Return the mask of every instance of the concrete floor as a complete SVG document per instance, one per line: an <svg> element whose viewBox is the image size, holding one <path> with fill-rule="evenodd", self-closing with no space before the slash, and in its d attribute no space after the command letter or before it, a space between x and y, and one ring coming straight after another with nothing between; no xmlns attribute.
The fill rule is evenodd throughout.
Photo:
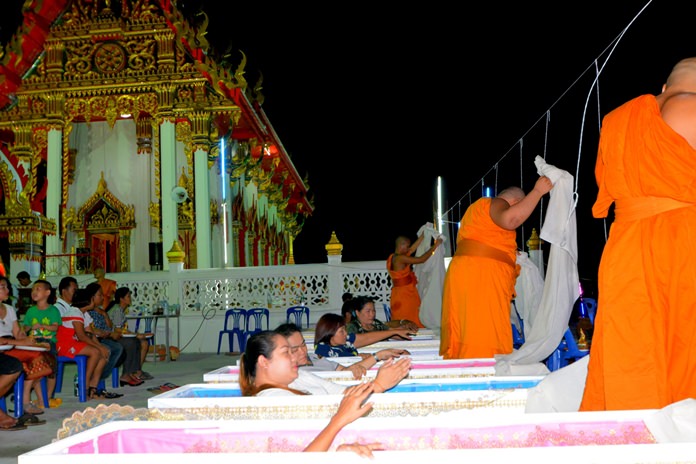
<svg viewBox="0 0 696 464"><path fill-rule="evenodd" d="M50 443L56 438L57 431L62 427L64 420L70 418L74 412L96 407L99 403L129 405L135 408L147 408L148 399L158 394L147 390L151 387L155 387L165 383L173 383L180 386L195 383L202 383L204 374L220 367L237 364L238 356L207 354L190 354L182 353L176 361L168 362L145 362L144 369L155 377L136 387L127 386L114 389L110 388L111 377L107 382L107 390L125 394L120 398L111 400L89 401L81 404L73 394L72 380L76 372L75 364L67 364L65 368L63 389L61 393L56 395L64 401L59 407L45 410L39 417L46 420L46 424L28 427L24 430L16 431L0 431L0 464L17 464L19 455ZM8 408L13 409L13 403L8 398Z"/></svg>

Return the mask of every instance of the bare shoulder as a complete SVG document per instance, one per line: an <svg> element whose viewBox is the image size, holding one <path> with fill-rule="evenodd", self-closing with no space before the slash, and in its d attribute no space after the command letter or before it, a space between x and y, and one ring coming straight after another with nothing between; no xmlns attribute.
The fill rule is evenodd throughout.
<svg viewBox="0 0 696 464"><path fill-rule="evenodd" d="M692 148L696 149L696 92L680 92L671 94L663 94L657 97L658 102L663 120L676 132L686 139Z"/></svg>

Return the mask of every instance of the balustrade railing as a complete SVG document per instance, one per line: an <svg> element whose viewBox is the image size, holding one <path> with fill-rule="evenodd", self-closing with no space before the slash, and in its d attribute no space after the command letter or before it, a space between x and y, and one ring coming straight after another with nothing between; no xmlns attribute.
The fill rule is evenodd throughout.
<svg viewBox="0 0 696 464"><path fill-rule="evenodd" d="M111 273L107 276L132 291L132 306L154 307L159 301L167 301L171 304L179 304L183 315L203 312L213 309L224 309L235 306L240 307L261 306L283 308L303 302L313 308L337 310L342 306L341 294L348 292L358 295L369 295L382 302L389 301L391 281L383 261L372 261L335 264L304 264L217 269L153 271L145 272ZM56 286L64 275L73 275L81 287L94 280L93 275L75 274L74 267L67 267L66 271L73 270L73 272L47 272L47 279ZM55 266L50 269L60 270L63 268Z"/></svg>

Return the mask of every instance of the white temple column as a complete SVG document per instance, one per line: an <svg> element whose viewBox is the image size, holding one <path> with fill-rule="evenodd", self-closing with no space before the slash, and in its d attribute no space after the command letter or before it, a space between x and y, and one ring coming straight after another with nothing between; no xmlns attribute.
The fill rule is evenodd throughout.
<svg viewBox="0 0 696 464"><path fill-rule="evenodd" d="M195 219L196 235L197 265L197 269L207 269L211 267L211 226L210 203L208 161L208 152L199 147L194 153L195 189L195 207L196 215Z"/></svg>
<svg viewBox="0 0 696 464"><path fill-rule="evenodd" d="M160 170L161 192L161 202L162 234L163 250L166 257L166 253L172 246L174 241L178 241L178 227L177 204L172 198L171 193L176 184L176 145L175 124L172 120L165 118L160 124ZM169 263L168 259L163 259L163 270L169 270Z"/></svg>
<svg viewBox="0 0 696 464"><path fill-rule="evenodd" d="M63 130L53 127L48 130L47 151L47 177L48 181L46 201L46 217L55 221L58 228L55 235L47 235L45 240L46 246L45 253L48 255L58 254L62 253L62 246L59 227L61 223L60 216L62 201L62 184L63 180L62 165L63 154L62 151L63 145L62 141L63 135ZM36 275L30 272L33 278Z"/></svg>

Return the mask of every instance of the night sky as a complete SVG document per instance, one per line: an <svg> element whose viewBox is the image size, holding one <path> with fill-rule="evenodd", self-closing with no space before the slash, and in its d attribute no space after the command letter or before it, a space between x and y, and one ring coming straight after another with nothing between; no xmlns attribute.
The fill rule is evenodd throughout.
<svg viewBox="0 0 696 464"><path fill-rule="evenodd" d="M398 2L388 7L374 2L334 2L312 7L301 3L235 2L224 0L179 0L178 5L191 17L202 7L210 17L208 39L216 50L244 51L248 60L246 78L251 85L263 74L264 109L301 176L307 175L315 208L294 245L296 263L327 262L324 246L334 230L343 245L343 261L383 260L392 252L396 236L402 234L415 238L420 225L433 220L434 189L437 177L442 175L453 222L457 222L470 202L481 196L481 183L503 187L513 184L532 189L536 176L533 160L538 155L577 177L579 265L581 278L594 279L604 239L605 222L590 217L596 191L593 174L600 117L627 100L644 93L658 93L671 68L681 57L696 56L696 3L673 0L634 1L522 2L431 2L409 6ZM541 227L537 216L524 225L527 239L532 227ZM603 71L592 93L596 64Z"/></svg>

